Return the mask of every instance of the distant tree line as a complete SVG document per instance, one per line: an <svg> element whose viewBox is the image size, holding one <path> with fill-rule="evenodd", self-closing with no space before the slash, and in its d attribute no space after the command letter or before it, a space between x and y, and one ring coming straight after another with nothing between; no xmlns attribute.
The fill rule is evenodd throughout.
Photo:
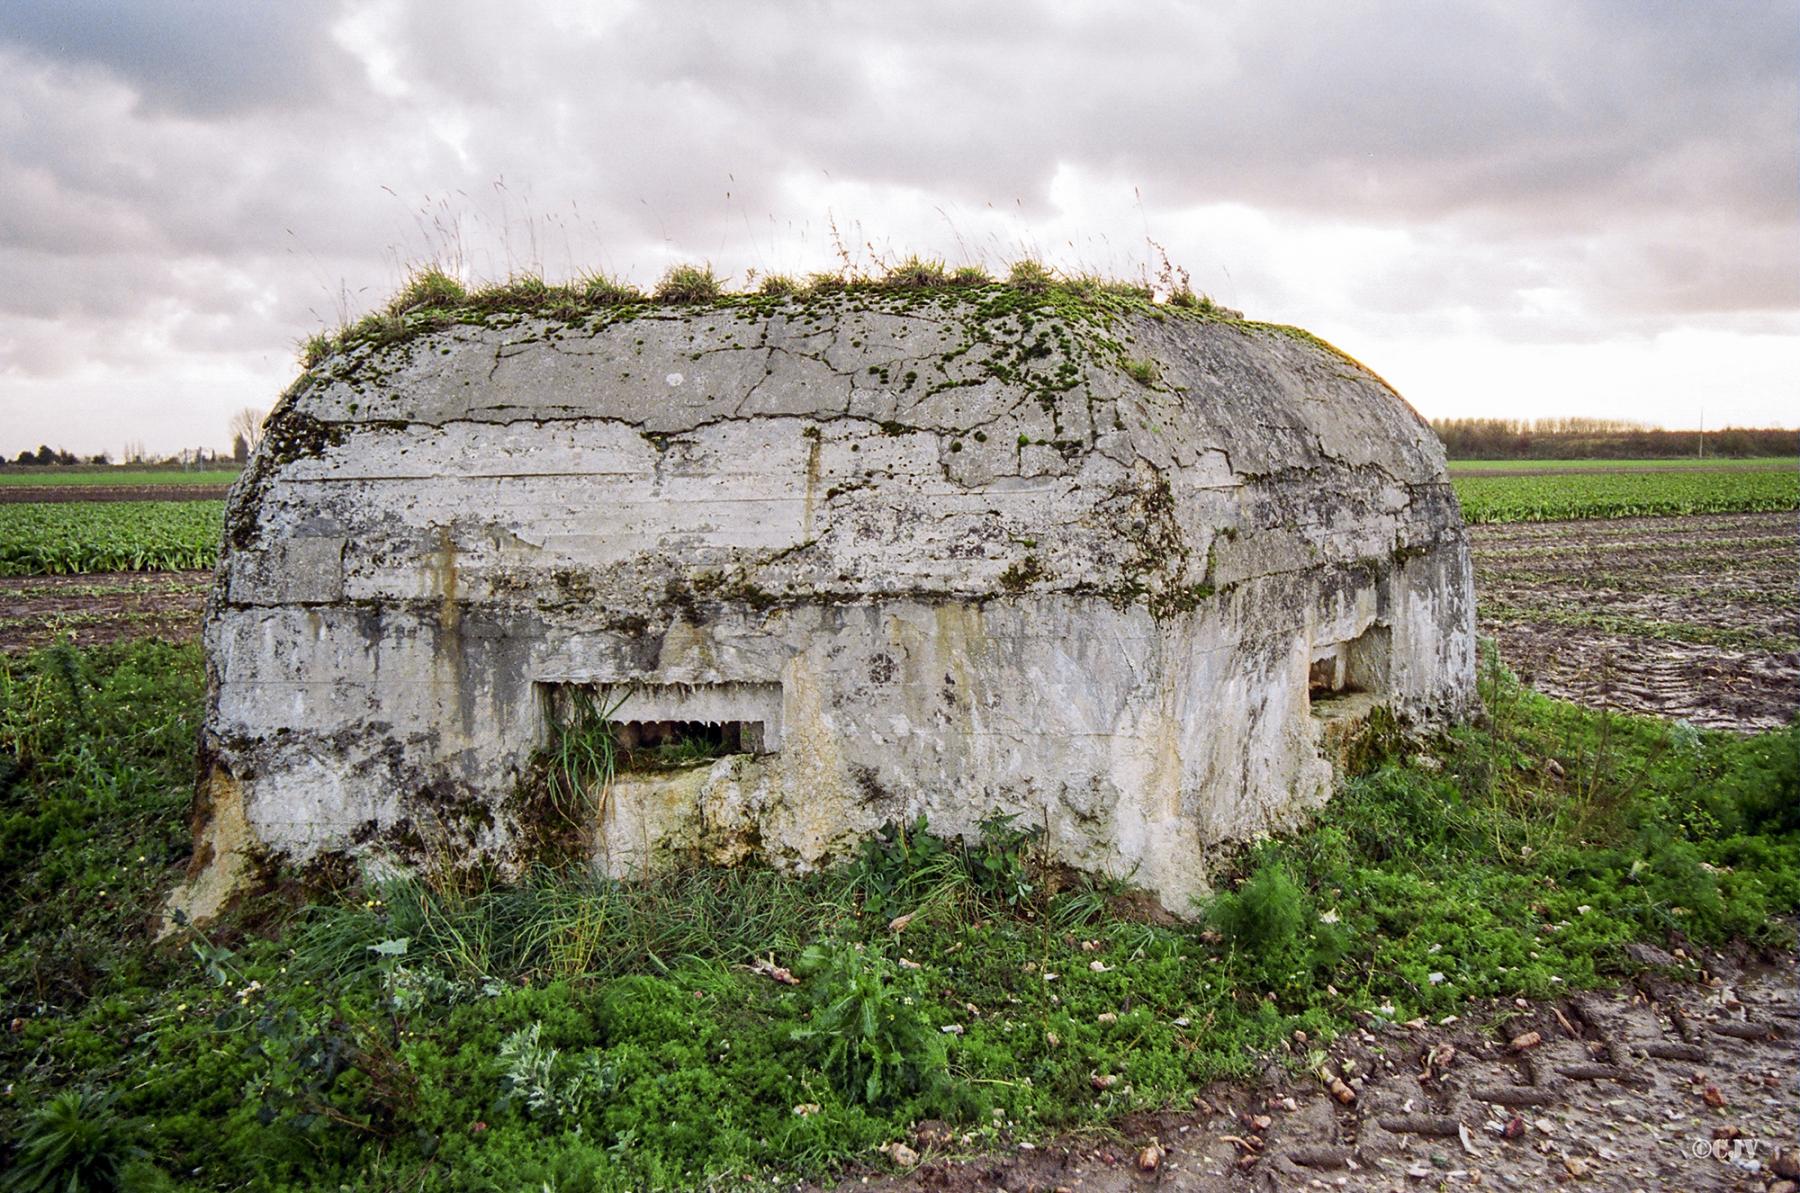
<svg viewBox="0 0 1800 1193"><path fill-rule="evenodd" d="M185 448L173 454L158 458L150 457L141 441L127 441L122 456L123 463L131 468L200 470L242 468L263 437L264 412L254 407L245 407L232 414L228 424L233 443L228 455L209 448ZM50 466L110 466L113 460L106 452L82 458L64 449L40 445L36 451L23 451L13 460L0 454L0 468Z"/></svg>
<svg viewBox="0 0 1800 1193"><path fill-rule="evenodd" d="M146 455L140 446L128 445L125 455L125 464L135 468L196 470L228 469L242 464L248 449L243 449L243 454L225 455L209 448L186 448L165 457L153 458ZM110 454L104 452L89 456L80 456L65 449L40 445L35 452L27 450L10 459L0 454L0 468L59 466L110 466L113 462Z"/></svg>
<svg viewBox="0 0 1800 1193"><path fill-rule="evenodd" d="M1438 419L1430 421L1451 459L1493 459L1676 458L1703 455L1733 458L1791 456L1800 453L1800 431L1770 428L1728 428L1707 432L1663 429L1627 421L1585 418L1559 418L1531 420L1487 419Z"/></svg>
<svg viewBox="0 0 1800 1193"><path fill-rule="evenodd" d="M51 466L55 465L70 466L84 463L103 465L110 463L110 458L104 453L89 457L80 457L64 449L53 449L46 445L40 445L36 451L22 451L10 461L0 456L0 466Z"/></svg>

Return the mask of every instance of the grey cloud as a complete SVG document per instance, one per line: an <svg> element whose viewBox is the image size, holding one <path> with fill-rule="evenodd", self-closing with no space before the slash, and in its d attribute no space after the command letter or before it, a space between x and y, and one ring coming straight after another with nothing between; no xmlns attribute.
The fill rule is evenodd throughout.
<svg viewBox="0 0 1800 1193"><path fill-rule="evenodd" d="M331 27L360 6L12 1L0 19L0 320L86 320L139 329L161 303L182 306L173 333L196 352L286 351L294 335L367 306L414 258L458 256L475 273L598 266L649 278L669 254L711 257L736 269L756 261L770 225L802 220L823 247L825 211L792 211L788 177L908 189L951 212L1011 209L1026 230L1054 210L1049 186L1060 165L1138 184L1152 225L1204 204L1239 203L1286 222L1406 229L1417 259L1391 262L1337 300L1387 320L1453 307L1514 338L1546 334L1526 294L1559 288L1580 307L1554 334L1602 338L1621 325L1800 308L1793 229L1800 225L1800 2L1749 4L1370 0L1104 5L930 1L899 8L840 0L738 5L499 6L484 0L416 0L393 7L387 43L399 94L378 88ZM1231 246L1189 239L1236 273L1243 301L1293 302L1314 284L1231 256ZM1101 260L1133 259L1139 226L1095 229ZM67 353L13 351L12 368L69 368ZM880 238L882 211L838 211L838 220ZM893 246L949 252L950 225L935 244Z"/></svg>
<svg viewBox="0 0 1800 1193"><path fill-rule="evenodd" d="M249 3L227 0L10 0L0 8L0 43L9 43L52 61L100 68L132 88L148 108L206 117L284 105L354 79L354 73L328 33L336 7L318 3Z"/></svg>

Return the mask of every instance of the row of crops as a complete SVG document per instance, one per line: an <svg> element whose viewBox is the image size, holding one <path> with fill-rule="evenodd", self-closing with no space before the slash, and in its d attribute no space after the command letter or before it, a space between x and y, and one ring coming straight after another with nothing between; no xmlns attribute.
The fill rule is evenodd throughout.
<svg viewBox="0 0 1800 1193"><path fill-rule="evenodd" d="M153 485L192 486L228 485L239 476L235 470L213 469L182 471L167 469L130 469L114 467L76 468L12 466L0 470L0 487L97 486L131 487Z"/></svg>
<svg viewBox="0 0 1800 1193"><path fill-rule="evenodd" d="M1453 475L1452 482L1468 523L1560 521L1578 519L1750 512L1774 512L1800 508L1800 469L1790 466L1782 469L1654 472L1630 471L1508 476Z"/></svg>
<svg viewBox="0 0 1800 1193"><path fill-rule="evenodd" d="M222 535L223 501L169 501L0 503L0 575L33 575L117 571L161 571L212 567L217 558Z"/></svg>
<svg viewBox="0 0 1800 1193"><path fill-rule="evenodd" d="M1447 466L1451 474L1516 474L1548 472L1720 471L1724 470L1775 471L1792 466L1793 462L1787 458L1765 457L1744 458L1681 458L1621 459L1506 459L1449 460Z"/></svg>

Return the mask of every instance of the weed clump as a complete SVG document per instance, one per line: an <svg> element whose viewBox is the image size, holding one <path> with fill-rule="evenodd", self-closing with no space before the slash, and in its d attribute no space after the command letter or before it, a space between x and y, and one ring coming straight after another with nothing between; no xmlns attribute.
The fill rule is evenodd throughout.
<svg viewBox="0 0 1800 1193"><path fill-rule="evenodd" d="M801 292L801 285L788 274L770 274L763 277L758 287L758 293L771 297L791 297Z"/></svg>
<svg viewBox="0 0 1800 1193"><path fill-rule="evenodd" d="M539 312L557 308L565 309L576 304L579 296L569 287L552 285L536 275L521 275L505 282L475 291L468 297L468 305L477 311L496 312L520 311L527 312Z"/></svg>
<svg viewBox="0 0 1800 1193"><path fill-rule="evenodd" d="M1800 834L1800 722L1796 728L1772 734L1752 748L1743 771L1729 779L1721 802L1728 808L1735 806L1738 817L1721 816L1719 820L1742 833Z"/></svg>
<svg viewBox="0 0 1800 1193"><path fill-rule="evenodd" d="M413 273L405 285L388 304L387 311L390 315L402 316L427 308L452 308L463 303L467 296L465 287L456 279L436 267Z"/></svg>
<svg viewBox="0 0 1800 1193"><path fill-rule="evenodd" d="M939 288L946 284L946 271L942 262L912 256L888 270L881 279L879 284L881 288L895 290L910 290Z"/></svg>
<svg viewBox="0 0 1800 1193"><path fill-rule="evenodd" d="M875 916L939 906L1017 908L1028 902L1035 887L1033 850L1040 838L1040 829L1018 826L1016 814L993 813L980 823L977 840L948 842L932 834L924 816L909 824L892 824L865 841L858 859L848 868L847 879L868 913Z"/></svg>
<svg viewBox="0 0 1800 1193"><path fill-rule="evenodd" d="M61 1193L65 1190L110 1190L124 1188L127 1165L147 1154L132 1141L130 1130L114 1109L112 1096L71 1090L55 1095L32 1116L18 1141L11 1168L0 1187L11 1193Z"/></svg>
<svg viewBox="0 0 1800 1193"><path fill-rule="evenodd" d="M1008 279L1009 284L1018 290L1035 294L1047 292L1055 282L1055 275L1050 269L1035 259L1025 258L1014 263L1011 267Z"/></svg>
<svg viewBox="0 0 1800 1193"><path fill-rule="evenodd" d="M993 280L986 270L977 265L964 265L951 272L946 280L948 286L958 288L973 288L991 285Z"/></svg>
<svg viewBox="0 0 1800 1193"><path fill-rule="evenodd" d="M636 287L626 282L618 281L601 274L595 274L584 279L580 284L581 296L590 304L601 307L619 306L644 301L645 297Z"/></svg>
<svg viewBox="0 0 1800 1193"><path fill-rule="evenodd" d="M1155 386L1161 374L1155 361L1147 358L1127 358L1121 362L1123 370L1138 384L1148 387Z"/></svg>
<svg viewBox="0 0 1800 1193"><path fill-rule="evenodd" d="M554 1131L578 1126L594 1106L611 1095L618 1086L617 1070L593 1052L570 1055L543 1042L541 1021L512 1032L499 1046L497 1057L503 1092L498 1105L503 1109L513 1105L522 1106L535 1119Z"/></svg>
<svg viewBox="0 0 1800 1193"><path fill-rule="evenodd" d="M803 291L806 296L813 297L825 296L843 293L849 289L851 284L849 279L841 273L825 271L817 271L808 275Z"/></svg>
<svg viewBox="0 0 1800 1193"><path fill-rule="evenodd" d="M1345 933L1335 922L1324 919L1285 863L1277 861L1262 862L1236 890L1219 894L1203 909L1203 922L1220 935L1239 971L1262 989L1290 998L1309 992L1320 977L1326 976L1345 953Z"/></svg>
<svg viewBox="0 0 1800 1193"><path fill-rule="evenodd" d="M592 824L603 811L605 797L620 766L620 752L613 733L612 718L629 694L628 690L604 706L585 685L566 685L559 693L560 708L552 719L549 741L537 757L535 769L541 770L550 808L570 828Z"/></svg>
<svg viewBox="0 0 1800 1193"><path fill-rule="evenodd" d="M795 967L796 974L807 979L813 1008L811 1022L793 1032L794 1039L811 1045L817 1063L840 1094L853 1103L873 1108L890 1106L911 1095L926 1092L944 1081L947 1057L942 1035L930 1026L921 1012L926 994L914 971L901 970L876 944L834 943L812 945L803 951Z"/></svg>
<svg viewBox="0 0 1800 1193"><path fill-rule="evenodd" d="M314 333L301 341L298 355L302 368L310 370L326 359L334 349L334 341L323 333Z"/></svg>
<svg viewBox="0 0 1800 1193"><path fill-rule="evenodd" d="M714 301L722 295L722 284L709 265L678 264L670 267L658 283L653 293L658 301L679 304L690 304Z"/></svg>

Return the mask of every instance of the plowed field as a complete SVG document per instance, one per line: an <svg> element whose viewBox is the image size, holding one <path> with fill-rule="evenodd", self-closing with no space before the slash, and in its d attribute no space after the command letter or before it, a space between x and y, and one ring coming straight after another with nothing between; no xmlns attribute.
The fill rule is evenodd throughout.
<svg viewBox="0 0 1800 1193"><path fill-rule="evenodd" d="M1756 730L1785 725L1800 709L1800 594L1796 590L1800 532L1793 512L1472 526L1481 633L1497 638L1503 659L1531 685L1549 694L1596 706L1686 719L1701 727Z"/></svg>

